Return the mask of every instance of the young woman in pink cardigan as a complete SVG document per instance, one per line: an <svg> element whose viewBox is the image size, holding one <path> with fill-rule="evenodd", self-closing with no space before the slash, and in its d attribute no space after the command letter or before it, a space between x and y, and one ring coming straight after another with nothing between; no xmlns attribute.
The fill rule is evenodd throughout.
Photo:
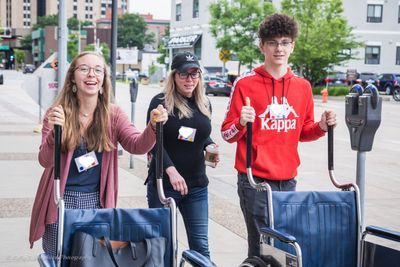
<svg viewBox="0 0 400 267"><path fill-rule="evenodd" d="M111 103L111 87L110 72L102 56L93 52L83 52L73 60L66 75L65 83L54 104L46 113L43 123L42 140L38 156L40 165L45 168L38 187L31 215L30 232L29 242L32 248L34 242L41 238L44 251L51 256L56 256L57 214L57 208L54 201L53 190L54 155L54 125L62 125L61 170L60 184L66 207L79 209L90 208L112 208L116 207L118 188L118 169L117 146L119 142L125 150L133 154L144 154L151 150L155 143L155 122L164 122L169 118L166 111L161 104L151 111L151 120L142 133L137 130L120 107Z"/></svg>

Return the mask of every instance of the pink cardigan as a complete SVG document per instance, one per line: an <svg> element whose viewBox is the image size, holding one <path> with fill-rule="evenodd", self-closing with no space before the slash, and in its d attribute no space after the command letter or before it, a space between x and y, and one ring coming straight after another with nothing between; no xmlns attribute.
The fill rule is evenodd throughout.
<svg viewBox="0 0 400 267"><path fill-rule="evenodd" d="M54 191L53 187L54 181L54 137L48 123L48 118L46 113L43 124L42 135L42 141L38 157L40 165L45 168L38 187L31 214L30 231L29 241L31 249L34 242L38 240L43 236L45 229L45 224L50 224L57 221L57 207L54 201ZM125 150L133 154L144 154L151 150L155 143L155 133L149 123L141 134L130 121L127 116L120 107L112 104L110 108L110 124L109 131L112 142L116 148L119 142ZM101 169L100 188L100 204L102 208L116 208L118 189L118 152L115 148L112 152L103 152ZM67 153L63 153L61 157L61 172L60 176L61 194L63 196L72 156L74 151L71 150Z"/></svg>

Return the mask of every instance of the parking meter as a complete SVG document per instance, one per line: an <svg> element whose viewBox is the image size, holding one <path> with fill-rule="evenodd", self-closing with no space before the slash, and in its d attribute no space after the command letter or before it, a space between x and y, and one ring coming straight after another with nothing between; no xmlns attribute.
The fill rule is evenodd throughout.
<svg viewBox="0 0 400 267"><path fill-rule="evenodd" d="M379 96L377 88L370 83L363 91L363 87L359 84L355 84L351 89L349 93L346 97L345 106L345 118L348 129L349 129L351 145L352 149L357 151L357 160L356 183L359 189L361 214L361 225L364 226L364 210L365 188L365 170L366 152L371 150L375 134L380 124L381 120L382 98Z"/></svg>
<svg viewBox="0 0 400 267"><path fill-rule="evenodd" d="M135 79L133 79L130 84L130 98L132 103L135 103L137 98L138 92L138 84Z"/></svg>
<svg viewBox="0 0 400 267"><path fill-rule="evenodd" d="M382 99L379 95L377 89L374 85L370 84L363 90L362 86L356 83L352 88L346 98L346 105L345 114L346 122L350 135L352 149L360 152L367 151L371 151L374 138L374 136L380 124L381 120Z"/></svg>
<svg viewBox="0 0 400 267"><path fill-rule="evenodd" d="M131 105L131 122L134 123L135 113L135 104L137 99L138 91L138 82L135 80L137 79L132 79L130 84L129 86ZM130 168L133 169L134 167L133 157L131 153L130 155Z"/></svg>

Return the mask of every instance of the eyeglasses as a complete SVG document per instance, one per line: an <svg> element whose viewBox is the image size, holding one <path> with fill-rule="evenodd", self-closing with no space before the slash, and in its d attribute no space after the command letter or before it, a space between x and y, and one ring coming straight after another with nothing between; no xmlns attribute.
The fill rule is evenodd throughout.
<svg viewBox="0 0 400 267"><path fill-rule="evenodd" d="M75 68L75 70L79 70L80 73L84 75L88 75L89 74L91 69L93 69L94 73L96 76L100 76L104 74L104 68L103 68L100 66L91 67L85 64L82 64Z"/></svg>
<svg viewBox="0 0 400 267"><path fill-rule="evenodd" d="M185 72L186 73L178 73L180 79L186 79L190 76L193 79L198 79L200 77L200 73L198 70L197 72L193 72L189 73Z"/></svg>
<svg viewBox="0 0 400 267"><path fill-rule="evenodd" d="M290 46L293 42L291 41L286 41L278 42L274 40L272 40L264 42L266 43L268 47L273 48L277 48L279 45L283 47L284 48L286 48Z"/></svg>

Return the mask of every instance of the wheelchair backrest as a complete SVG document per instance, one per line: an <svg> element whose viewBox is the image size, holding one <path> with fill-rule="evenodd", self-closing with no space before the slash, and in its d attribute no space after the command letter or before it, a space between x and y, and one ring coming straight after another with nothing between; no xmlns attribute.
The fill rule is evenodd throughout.
<svg viewBox="0 0 400 267"><path fill-rule="evenodd" d="M357 215L356 195L354 191L311 192L277 192L272 192L274 219L274 229L287 233L295 237L301 248L303 257L303 266L312 267L320 266L326 267L349 266L357 266L357 260L359 233ZM294 254L294 251L292 247L276 241L274 246Z"/></svg>
<svg viewBox="0 0 400 267"><path fill-rule="evenodd" d="M84 210L78 209L65 209L63 256L63 266L68 266L68 261L66 260L70 254L73 234L77 231L82 231L93 235L98 238L105 236L109 237L111 240L130 241L136 242L144 240L145 238L158 237L165 237L167 240L167 244L164 261L168 266L172 266L173 254L171 229L171 213L170 208L156 208L152 209L88 209Z"/></svg>

